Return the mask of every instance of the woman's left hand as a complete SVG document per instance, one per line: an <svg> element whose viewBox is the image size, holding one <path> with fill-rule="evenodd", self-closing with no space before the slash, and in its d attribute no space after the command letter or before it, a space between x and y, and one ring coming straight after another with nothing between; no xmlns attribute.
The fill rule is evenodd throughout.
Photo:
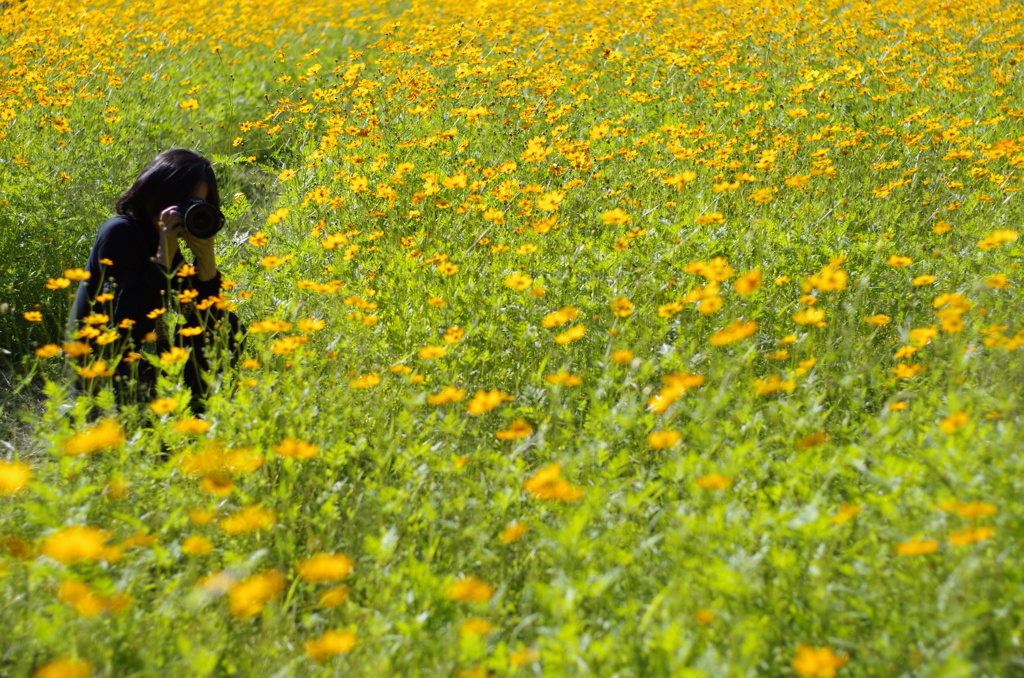
<svg viewBox="0 0 1024 678"><path fill-rule="evenodd" d="M198 238L185 229L184 236L186 244L195 257L195 265L200 282L210 280L216 276L217 270L214 247L214 237L204 238Z"/></svg>

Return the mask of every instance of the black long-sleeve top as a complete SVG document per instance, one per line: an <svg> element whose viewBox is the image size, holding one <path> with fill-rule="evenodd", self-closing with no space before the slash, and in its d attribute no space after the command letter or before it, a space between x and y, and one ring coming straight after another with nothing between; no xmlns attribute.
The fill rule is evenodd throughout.
<svg viewBox="0 0 1024 678"><path fill-rule="evenodd" d="M91 276L80 283L70 316L69 330L73 333L78 329L81 320L91 313L109 313L109 306L95 302L96 297L106 291L114 293L112 325L117 325L126 318L136 321L131 327L131 336L136 347L141 345L146 334L154 330L157 320L146 317L152 310L166 307L167 289L175 293L191 288L198 292L197 301L219 294L221 280L219 272L210 280L201 282L195 274L182 277L170 275L186 262L181 252L176 253L170 271L156 262L155 257L159 244L159 232L150 224L142 224L127 216L120 215L108 219L100 228L89 256L86 268Z"/></svg>

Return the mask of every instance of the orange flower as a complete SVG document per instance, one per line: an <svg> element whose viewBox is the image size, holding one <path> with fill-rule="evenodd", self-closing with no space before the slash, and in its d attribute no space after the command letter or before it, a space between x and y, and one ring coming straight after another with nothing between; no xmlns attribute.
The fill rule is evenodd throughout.
<svg viewBox="0 0 1024 678"><path fill-rule="evenodd" d="M458 602L486 602L491 599L494 593L494 587L475 577L471 576L463 576L448 586L446 590L447 597L452 600Z"/></svg>
<svg viewBox="0 0 1024 678"><path fill-rule="evenodd" d="M346 555L339 553L319 553L307 559L300 561L297 567L298 574L303 580L311 582L331 582L346 578L352 574L356 563Z"/></svg>

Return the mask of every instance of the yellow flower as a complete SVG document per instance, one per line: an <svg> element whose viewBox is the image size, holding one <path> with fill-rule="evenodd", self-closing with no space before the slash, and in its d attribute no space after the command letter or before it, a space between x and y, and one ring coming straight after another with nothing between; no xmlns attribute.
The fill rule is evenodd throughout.
<svg viewBox="0 0 1024 678"><path fill-rule="evenodd" d="M552 463L547 466L537 470L533 475L524 482L523 489L530 493L534 498L547 501L576 502L584 496L582 488L570 484L561 474L561 465L557 463Z"/></svg>
<svg viewBox="0 0 1024 678"><path fill-rule="evenodd" d="M445 355L447 351L446 347L433 345L427 345L420 349L419 354L420 358L426 360L436 359Z"/></svg>
<svg viewBox="0 0 1024 678"><path fill-rule="evenodd" d="M268 603L284 589L285 580L282 574L276 570L267 570L250 576L243 580L231 586L228 591L229 603L229 613L234 616L245 619L258 615Z"/></svg>
<svg viewBox="0 0 1024 678"><path fill-rule="evenodd" d="M582 325L576 325L555 337L555 342L560 345L565 345L580 339L586 332L586 327Z"/></svg>
<svg viewBox="0 0 1024 678"><path fill-rule="evenodd" d="M824 326L825 310L818 308L805 308L792 315L792 320L798 324L803 325L807 325Z"/></svg>
<svg viewBox="0 0 1024 678"><path fill-rule="evenodd" d="M37 311L29 311L23 313L24 319L30 322L41 322L43 319L42 313Z"/></svg>
<svg viewBox="0 0 1024 678"><path fill-rule="evenodd" d="M835 526L842 525L851 520L862 512L862 507L858 504L841 504L839 512L831 519L831 524Z"/></svg>
<svg viewBox="0 0 1024 678"><path fill-rule="evenodd" d="M61 657L37 668L33 675L34 678L86 678L92 674L92 665L87 661L65 657Z"/></svg>
<svg viewBox="0 0 1024 678"><path fill-rule="evenodd" d="M72 269L66 269L63 274L63 277L73 281L78 281L89 280L91 276L91 273L80 268L76 268Z"/></svg>
<svg viewBox="0 0 1024 678"><path fill-rule="evenodd" d="M510 424L508 429L496 431L494 435L497 439L504 440L516 440L524 438L530 435L533 431L532 427L525 419L514 419Z"/></svg>
<svg viewBox="0 0 1024 678"><path fill-rule="evenodd" d="M948 436L953 434L965 426L969 421L969 415L964 411L958 411L952 413L940 421L939 426L942 431Z"/></svg>
<svg viewBox="0 0 1024 678"><path fill-rule="evenodd" d="M192 556L200 556L210 554L214 549L214 543L208 538L201 536L190 536L183 541L181 545L181 551L186 554Z"/></svg>
<svg viewBox="0 0 1024 678"><path fill-rule="evenodd" d="M523 648L509 654L508 660L510 665L514 667L520 667L539 662L541 656L539 651L531 648Z"/></svg>
<svg viewBox="0 0 1024 678"><path fill-rule="evenodd" d="M737 294L746 296L751 294L761 286L763 279L762 273L758 270L752 270L739 277L734 283L733 288Z"/></svg>
<svg viewBox="0 0 1024 678"><path fill-rule="evenodd" d="M571 306L566 306L556 311L545 315L541 322L542 326L549 329L555 327L566 324L577 318L579 314L579 309Z"/></svg>
<svg viewBox="0 0 1024 678"><path fill-rule="evenodd" d="M895 267L904 267L909 265L914 262L910 257L902 256L893 254L889 257L887 261L888 265Z"/></svg>
<svg viewBox="0 0 1024 678"><path fill-rule="evenodd" d="M353 388L367 388L378 385L380 382L380 376L376 373L368 373L350 382L350 386Z"/></svg>
<svg viewBox="0 0 1024 678"><path fill-rule="evenodd" d="M625 349L619 349L612 352L611 357L612 361L618 364L627 365L631 363L634 358L634 354L632 351Z"/></svg>
<svg viewBox="0 0 1024 678"><path fill-rule="evenodd" d="M467 410L469 414L478 415L489 412L496 408L500 403L513 400L511 396L497 389L493 389L489 391L478 390L475 395L471 398L467 405Z"/></svg>
<svg viewBox="0 0 1024 678"><path fill-rule="evenodd" d="M125 437L117 421L112 419L104 419L93 426L71 436L64 444L63 453L68 456L91 454L101 450L116 448L124 443Z"/></svg>
<svg viewBox="0 0 1024 678"><path fill-rule="evenodd" d="M199 105L197 100L193 98L189 98L180 102L179 105L182 109L187 110L194 110L198 109Z"/></svg>
<svg viewBox="0 0 1024 678"><path fill-rule="evenodd" d="M715 617L714 612L706 608L698 609L694 614L694 617L697 622L706 625L710 625L714 621Z"/></svg>
<svg viewBox="0 0 1024 678"><path fill-rule="evenodd" d="M1007 229L996 229L978 243L979 247L986 250L1015 240L1019 237L1019 232Z"/></svg>
<svg viewBox="0 0 1024 678"><path fill-rule="evenodd" d="M177 421L172 426L173 430L179 433L188 434L199 434L206 433L211 427L211 423L206 421L195 418L190 418Z"/></svg>
<svg viewBox="0 0 1024 678"><path fill-rule="evenodd" d="M39 549L41 553L66 565L103 560L105 543L110 538L108 533L92 526L70 526L54 533L43 539Z"/></svg>
<svg viewBox="0 0 1024 678"><path fill-rule="evenodd" d="M632 314L634 310L634 306L627 297L616 297L611 302L612 314L618 317L627 317Z"/></svg>
<svg viewBox="0 0 1024 678"><path fill-rule="evenodd" d="M327 630L323 635L316 639L306 641L304 647L306 654L315 661L322 662L330 657L351 652L355 647L358 641L358 636L354 632Z"/></svg>
<svg viewBox="0 0 1024 678"><path fill-rule="evenodd" d="M755 321L747 321L735 320L727 327L712 334L709 338L709 343L714 346L723 346L733 342L738 341L751 336L756 332L758 326Z"/></svg>
<svg viewBox="0 0 1024 678"><path fill-rule="evenodd" d="M926 366L921 364L901 363L892 368L892 370L899 379L907 379L912 378L917 375L926 370Z"/></svg>
<svg viewBox="0 0 1024 678"><path fill-rule="evenodd" d="M605 225L625 225L631 223L632 219L625 211L620 208L616 208L611 210L607 211L602 214L602 220Z"/></svg>
<svg viewBox="0 0 1024 678"><path fill-rule="evenodd" d="M46 344L34 350L36 356L43 359L47 359L56 356L61 352L61 348L55 344Z"/></svg>
<svg viewBox="0 0 1024 678"><path fill-rule="evenodd" d="M797 648L797 652L792 661L793 670L800 676L806 678L834 678L838 670L848 663L848 658L843 655L836 655L830 647L815 648L805 644L800 644Z"/></svg>
<svg viewBox="0 0 1024 678"><path fill-rule="evenodd" d="M24 462L0 460L0 495L14 496L23 492L27 489L32 474L30 466Z"/></svg>
<svg viewBox="0 0 1024 678"><path fill-rule="evenodd" d="M672 430L662 430L650 433L647 438L647 442L652 449L658 450L669 449L679 443L681 439L681 435L678 431Z"/></svg>
<svg viewBox="0 0 1024 678"><path fill-rule="evenodd" d="M471 576L464 576L447 586L446 592L446 596L450 599L457 602L486 602L490 600L494 593L494 587L475 577Z"/></svg>
<svg viewBox="0 0 1024 678"><path fill-rule="evenodd" d="M573 375L561 369L559 372L545 375L545 381L551 384L569 387L573 387L582 384L583 378L579 375Z"/></svg>
<svg viewBox="0 0 1024 678"><path fill-rule="evenodd" d="M939 546L937 541L933 540L920 540L915 538L908 541L896 545L894 549L897 555L907 556L932 554L937 551Z"/></svg>
<svg viewBox="0 0 1024 678"><path fill-rule="evenodd" d="M519 540L527 530L528 528L527 524L516 521L512 521L502 531L500 537L501 541L506 544L513 543Z"/></svg>
<svg viewBox="0 0 1024 678"><path fill-rule="evenodd" d="M439 392L427 397L427 402L432 405L438 405L461 401L464 397L466 393L466 389L458 389L453 386L446 386Z"/></svg>
<svg viewBox="0 0 1024 678"><path fill-rule="evenodd" d="M882 314L876 314L876 315L864 318L864 322L872 325L879 326L883 326L891 320L890 316Z"/></svg>
<svg viewBox="0 0 1024 678"><path fill-rule="evenodd" d="M995 533L994 527L988 526L982 526L975 528L969 527L962 531L951 533L949 537L949 543L953 546L958 547L980 542L990 539Z"/></svg>
<svg viewBox="0 0 1024 678"><path fill-rule="evenodd" d="M723 476L717 473L714 473L699 477L696 481L699 487L703 489L722 490L726 489L733 483L732 478Z"/></svg>
<svg viewBox="0 0 1024 678"><path fill-rule="evenodd" d="M311 582L331 582L346 578L352 574L356 563L346 555L339 553L320 553L298 563L297 568L298 574L303 580Z"/></svg>
<svg viewBox="0 0 1024 678"><path fill-rule="evenodd" d="M318 606L326 608L336 607L347 601L351 592L347 586L340 586L328 589L322 592L318 598Z"/></svg>
<svg viewBox="0 0 1024 678"><path fill-rule="evenodd" d="M463 622L460 626L459 631L461 635L485 636L491 634L495 628L494 624L480 617L471 617Z"/></svg>
<svg viewBox="0 0 1024 678"><path fill-rule="evenodd" d="M276 522L276 513L271 510L262 508L254 504L245 507L221 520L219 526L225 532L231 535L236 535L268 528Z"/></svg>
<svg viewBox="0 0 1024 678"><path fill-rule="evenodd" d="M318 454L318 446L308 442L291 438L292 437L285 437L280 444L274 446L273 451L280 456L302 460L310 458Z"/></svg>
<svg viewBox="0 0 1024 678"><path fill-rule="evenodd" d="M162 365L167 366L180 362L188 358L189 354L184 348L175 346L168 351L160 353L160 361Z"/></svg>
<svg viewBox="0 0 1024 678"><path fill-rule="evenodd" d="M777 391L790 392L796 389L796 382L791 380L783 380L781 375L774 374L763 380L755 378L753 381L754 390L756 395L761 396L768 395Z"/></svg>
<svg viewBox="0 0 1024 678"><path fill-rule="evenodd" d="M166 398L159 398L150 403L149 407L152 412L156 414L164 414L172 412L177 407L178 403L177 399L172 397Z"/></svg>
<svg viewBox="0 0 1024 678"><path fill-rule="evenodd" d="M521 291L525 290L531 286L533 282L533 279L527 275L519 273L513 273L506 277L504 281L505 286L517 291Z"/></svg>
<svg viewBox="0 0 1024 678"><path fill-rule="evenodd" d="M914 277L911 282L915 286L924 286L932 284L937 280L936 276L927 274Z"/></svg>

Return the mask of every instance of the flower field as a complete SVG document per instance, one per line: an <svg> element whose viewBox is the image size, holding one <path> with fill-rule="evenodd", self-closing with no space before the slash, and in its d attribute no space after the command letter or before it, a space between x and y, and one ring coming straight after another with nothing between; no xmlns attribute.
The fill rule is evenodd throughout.
<svg viewBox="0 0 1024 678"><path fill-rule="evenodd" d="M34 433L0 442L0 676L1024 676L1024 7L1010 1L34 0L0 2L0 360L39 409L0 412L5 432L20 416ZM213 161L228 222L217 241L220 297L169 304L152 314L172 337L189 331L177 304L194 301L236 312L247 332L242 356L211 375L211 397L199 416L181 375L185 349L159 353L124 346L126 329L99 313L70 334L64 329L95 231L119 196L159 151L193 147ZM151 363L160 374L155 400L119 407L110 388L110 372L120 360Z"/></svg>

